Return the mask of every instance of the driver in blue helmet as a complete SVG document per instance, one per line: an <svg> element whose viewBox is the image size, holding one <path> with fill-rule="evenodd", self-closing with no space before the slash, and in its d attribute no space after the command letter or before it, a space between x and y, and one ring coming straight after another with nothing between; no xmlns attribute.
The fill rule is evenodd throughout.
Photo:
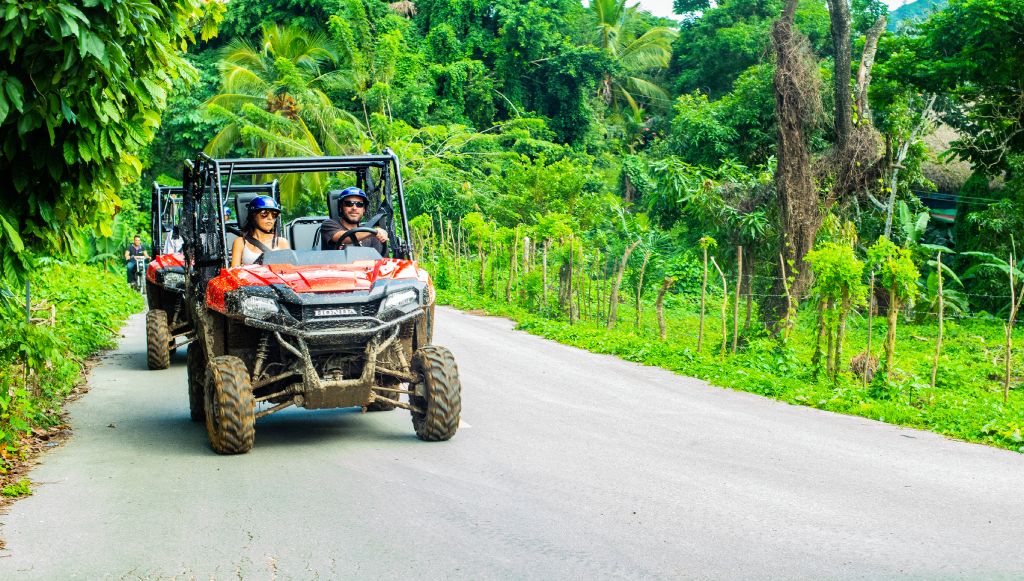
<svg viewBox="0 0 1024 581"><path fill-rule="evenodd" d="M339 221L328 219L324 221L321 227L321 249L326 250L333 250L340 249L346 246L355 245L374 248L383 256L384 250L384 244L388 242L388 232L382 228L374 228L375 233L365 232L355 233L342 239L345 232L358 227L363 219L369 200L364 191L357 187L348 187L342 191L338 201L338 211Z"/></svg>
<svg viewBox="0 0 1024 581"><path fill-rule="evenodd" d="M235 239L231 249L231 267L253 264L264 252L290 248L289 242L278 234L278 219L282 209L273 197L265 195L256 197L248 203L246 222L242 227L243 236Z"/></svg>

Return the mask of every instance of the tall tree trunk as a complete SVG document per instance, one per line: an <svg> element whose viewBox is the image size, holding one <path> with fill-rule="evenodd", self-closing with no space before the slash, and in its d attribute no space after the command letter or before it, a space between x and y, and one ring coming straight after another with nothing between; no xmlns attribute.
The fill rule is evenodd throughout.
<svg viewBox="0 0 1024 581"><path fill-rule="evenodd" d="M848 0L827 0L831 24L831 33L834 52L834 83L835 117L834 122L836 137L835 150L843 160L850 150L853 127L852 120L852 99L850 87L851 67L851 54L850 11Z"/></svg>
<svg viewBox="0 0 1024 581"><path fill-rule="evenodd" d="M886 28L886 17L882 15L866 33L865 44L857 74L855 90L855 100L858 117L858 125L865 123L873 123L869 105L868 90L871 80L871 72L874 62L879 40Z"/></svg>
<svg viewBox="0 0 1024 581"><path fill-rule="evenodd" d="M821 221L817 191L812 179L810 159L806 129L812 124L818 91L816 65L810 55L807 40L794 30L793 21L798 0L787 0L781 16L772 26L772 37L777 63L774 79L775 93L775 108L778 130L776 185L779 200L782 222L780 230L784 233L782 250L796 272L789 290L796 299L802 297L810 281L811 270L804 260L807 253L812 250ZM780 301L775 301L764 310L768 323L776 323L781 317ZM782 281L777 279L774 295L782 294Z"/></svg>
<svg viewBox="0 0 1024 581"><path fill-rule="evenodd" d="M623 255L622 260L617 270L616 278L612 286L609 302L609 313L606 326L609 330L613 328L617 319L617 310L618 296L624 272L630 256L636 247L640 244L641 240L637 239L627 247Z"/></svg>
<svg viewBox="0 0 1024 581"><path fill-rule="evenodd" d="M660 339L664 341L667 337L666 325L664 315L664 297L670 287L675 283L675 279L671 277L666 277L663 281L662 285L658 293L656 303L656 309L659 332Z"/></svg>

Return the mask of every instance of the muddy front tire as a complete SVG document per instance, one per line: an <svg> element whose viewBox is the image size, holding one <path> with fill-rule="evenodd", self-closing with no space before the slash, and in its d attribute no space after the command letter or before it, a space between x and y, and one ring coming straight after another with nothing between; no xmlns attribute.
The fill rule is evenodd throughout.
<svg viewBox="0 0 1024 581"><path fill-rule="evenodd" d="M205 416L207 429L212 448L219 454L239 454L248 452L254 445L255 400L251 388L248 371L241 359L233 356L217 356L210 361L207 370L205 397Z"/></svg>
<svg viewBox="0 0 1024 581"><path fill-rule="evenodd" d="M146 316L147 342L147 367L154 370L169 368L171 338L169 330L166 311L155 309L149 311Z"/></svg>
<svg viewBox="0 0 1024 581"><path fill-rule="evenodd" d="M447 440L454 436L458 428L461 409L461 386L454 357L447 348L433 345L421 347L413 354L412 370L421 377L421 383L415 386L416 395L410 397L411 403L425 413L412 412L412 420L417 436L423 441L440 441Z"/></svg>
<svg viewBox="0 0 1024 581"><path fill-rule="evenodd" d="M187 376L189 399L191 421L200 422L206 421L204 395L206 379L206 364L201 346L194 342L187 345L186 358Z"/></svg>

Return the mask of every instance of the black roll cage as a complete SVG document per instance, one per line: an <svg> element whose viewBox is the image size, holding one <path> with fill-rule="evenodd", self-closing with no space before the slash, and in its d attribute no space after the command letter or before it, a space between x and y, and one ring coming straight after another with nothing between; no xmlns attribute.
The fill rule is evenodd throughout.
<svg viewBox="0 0 1024 581"><path fill-rule="evenodd" d="M226 240L226 227L222 209L230 193L267 191L268 185L232 185L235 176L261 176L281 174L312 173L355 172L359 186L366 187L368 170L372 168L380 169L384 196L380 209L394 213L393 198L397 198L404 241L393 231L396 255L409 259L414 259L414 249L412 244L398 156L388 147L384 154L348 156L215 159L205 153L200 153L194 163L190 160L185 161L182 189L185 194L184 212L190 214L189 235L186 239L186 263L193 266L197 272L208 271L208 276L199 275L202 280L194 280L202 287L215 275L207 270L212 267L229 267ZM205 232L219 231L219 256L215 257L208 253L204 256L198 256L196 250L209 244L199 242L200 210L205 192L216 193L217 211L212 213L216 224L214 228L207 228ZM277 181L273 180L272 185L276 194Z"/></svg>
<svg viewBox="0 0 1024 581"><path fill-rule="evenodd" d="M165 220L165 212L170 211L176 206L180 209L184 190L184 186L170 186L162 185L154 181L152 190L151 205L151 238L154 256L161 254L164 244L163 227L166 223L176 227L180 219L180 211L169 216L170 220Z"/></svg>

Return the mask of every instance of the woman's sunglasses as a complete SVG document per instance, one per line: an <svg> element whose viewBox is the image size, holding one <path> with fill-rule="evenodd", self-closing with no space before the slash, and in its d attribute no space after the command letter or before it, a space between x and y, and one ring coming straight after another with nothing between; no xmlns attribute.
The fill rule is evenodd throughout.
<svg viewBox="0 0 1024 581"><path fill-rule="evenodd" d="M257 212L256 211L256 216L261 218L272 217L276 217L276 213L272 211L268 210L262 210Z"/></svg>
<svg viewBox="0 0 1024 581"><path fill-rule="evenodd" d="M364 208L366 204L362 201L350 200L342 201L342 206L347 207Z"/></svg>

